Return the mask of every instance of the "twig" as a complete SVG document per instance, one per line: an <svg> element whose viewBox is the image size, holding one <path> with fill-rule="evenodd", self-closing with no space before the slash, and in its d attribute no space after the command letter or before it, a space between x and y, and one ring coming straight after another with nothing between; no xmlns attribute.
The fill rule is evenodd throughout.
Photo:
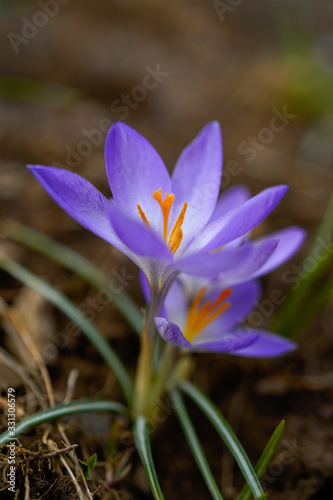
<svg viewBox="0 0 333 500"><path fill-rule="evenodd" d="M30 498L30 485L28 473L27 473L25 477L25 493L24 500L29 500Z"/></svg>
<svg viewBox="0 0 333 500"><path fill-rule="evenodd" d="M39 498L39 500L43 498L46 494L50 492L50 491L56 483L57 482L59 478L56 478L56 479L51 485L47 491L42 494Z"/></svg>
<svg viewBox="0 0 333 500"><path fill-rule="evenodd" d="M46 409L46 405L39 390L39 389L29 374L29 370L25 367L16 361L7 351L0 347L0 362L4 364L8 368L20 376L24 384L28 386L32 390L36 397L42 409ZM14 334L13 327L11 323L7 319L9 308L5 302L0 296L0 314L4 319L4 326L9 334Z"/></svg>
<svg viewBox="0 0 333 500"><path fill-rule="evenodd" d="M51 407L55 406L55 402L53 392L51 380L46 366L42 357L40 353L36 347L32 337L28 329L24 323L21 316L17 310L13 309L9 309L8 315L11 321L20 335L23 342L35 361L39 369L45 384L46 389Z"/></svg>
<svg viewBox="0 0 333 500"><path fill-rule="evenodd" d="M75 486L80 499L81 500L86 500L79 484L71 469L64 458L60 455L60 461L62 462L71 478ZM54 441L48 438L46 443L48 447L51 452L59 451L58 447ZM89 490L89 500L93 500L93 499Z"/></svg>
<svg viewBox="0 0 333 500"><path fill-rule="evenodd" d="M63 403L69 403L71 400L73 396L76 382L79 374L79 370L77 368L73 368L70 373L68 378L67 385L67 390Z"/></svg>

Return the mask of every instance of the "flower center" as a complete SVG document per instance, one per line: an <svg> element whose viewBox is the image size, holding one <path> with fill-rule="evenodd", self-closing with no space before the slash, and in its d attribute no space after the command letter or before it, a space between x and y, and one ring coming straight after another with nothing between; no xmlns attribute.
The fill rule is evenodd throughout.
<svg viewBox="0 0 333 500"><path fill-rule="evenodd" d="M163 238L165 242L169 247L172 253L174 254L180 246L183 236L181 226L182 226L187 208L187 203L185 202L175 223L171 231L170 235L168 240L168 226L170 211L173 203L175 199L175 195L166 193L164 201L162 198L162 189L154 191L152 196L159 204L162 211L163 219ZM138 212L144 223L150 230L151 228L149 222L144 212L139 204L137 204Z"/></svg>
<svg viewBox="0 0 333 500"><path fill-rule="evenodd" d="M212 304L210 300L205 302L199 307L203 297L207 290L206 288L201 288L197 294L189 310L186 325L183 333L186 339L190 342L208 325L230 307L231 303L229 302L222 304L229 296L232 291L231 287L221 292L217 299Z"/></svg>

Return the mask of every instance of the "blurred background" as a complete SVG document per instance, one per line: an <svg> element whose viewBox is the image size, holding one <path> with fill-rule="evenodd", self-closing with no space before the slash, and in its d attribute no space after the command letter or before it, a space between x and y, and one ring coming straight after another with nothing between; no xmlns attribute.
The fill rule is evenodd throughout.
<svg viewBox="0 0 333 500"><path fill-rule="evenodd" d="M217 120L221 123L224 145L224 165L223 188L240 183L247 183L254 194L271 185L289 183L290 190L280 205L257 231L261 234L297 224L308 230L308 242L294 260L264 280L264 298L277 286L284 294L291 282L282 276L294 277L309 246L324 213L331 194L333 181L333 3L329 0L273 0L269 2L236 0L170 0L166 2L155 0L106 0L102 2L70 0L0 0L1 37L0 44L0 244L3 249L31 269L47 278L77 301L83 300L88 291L69 274L9 240L5 228L8 221L18 220L52 236L91 259L107 272L125 266L129 273L135 273L135 267L105 243L86 231L57 207L26 169L28 163L63 167L82 175L109 196L104 163L104 144L107 131L113 121L122 120L145 136L159 152L170 171L182 150L208 121ZM273 498L326 499L332 492L332 454L327 443L333 441L332 422L333 417L332 386L327 383L314 390L306 384L306 377L333 372L331 309L329 305L317 322L300 337L302 353L275 369L288 375L282 380L271 376L271 366L236 361L220 357L201 356L198 381L226 411L252 458L257 458L278 420L287 417L287 443L297 442L304 450L294 450L294 461L266 481ZM167 498L209 498L180 436L175 444L168 437L171 429L167 425L156 438L157 462ZM77 397L95 394L107 369L96 375L96 367L80 356L77 339L71 339L70 350L50 362L56 388L62 387L66 378L63 374L76 362L82 376L77 387ZM110 306L95 319L108 336L118 342L129 362L134 362L137 346L132 334ZM235 491L230 484L241 484L232 463L224 452L222 461L214 450L216 439L201 423L201 432L210 451L215 474L222 472L222 484L227 498L233 498ZM3 297L10 301L16 298L19 285L3 275ZM134 483L139 498L146 498L134 473L125 488L128 495ZM126 290L143 305L138 284ZM54 328L61 328L62 319L53 315ZM297 391L292 377L299 377ZM265 319L264 326L270 326L270 317Z"/></svg>

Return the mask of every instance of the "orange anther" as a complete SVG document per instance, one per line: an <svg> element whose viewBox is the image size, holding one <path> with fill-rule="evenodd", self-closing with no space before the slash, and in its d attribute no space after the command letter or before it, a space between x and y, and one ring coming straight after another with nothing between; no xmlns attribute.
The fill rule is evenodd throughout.
<svg viewBox="0 0 333 500"><path fill-rule="evenodd" d="M232 290L233 289L229 288L225 290L221 292L221 293L214 303L213 304L210 309L210 313L211 312L217 307L226 299L228 298L232 291Z"/></svg>
<svg viewBox="0 0 333 500"><path fill-rule="evenodd" d="M168 243L171 251L175 253L179 247L182 240L183 234L181 228L182 225L185 217L185 215L187 208L187 204L185 201L184 204L180 213L174 225L170 235Z"/></svg>
<svg viewBox="0 0 333 500"><path fill-rule="evenodd" d="M195 298L189 310L188 316L184 332L185 338L190 342L206 327L232 305L228 302L221 305L222 302L228 298L232 291L230 288L223 291L220 294L213 304L209 301L204 302L200 309L199 307L203 297L207 290L206 288L201 288Z"/></svg>
<svg viewBox="0 0 333 500"><path fill-rule="evenodd" d="M174 194L170 194L166 193L165 198L166 199L162 200L162 190L160 187L160 189L156 191L153 193L153 197L159 204L161 208L163 216L163 236L165 243L167 239L168 227L168 223L171 207L175 199L175 198Z"/></svg>
<svg viewBox="0 0 333 500"><path fill-rule="evenodd" d="M139 204L137 204L137 206L139 214L141 217L143 221L147 228L148 226L149 230L150 228L151 230L149 222L145 214L145 212L144 212Z"/></svg>
<svg viewBox="0 0 333 500"><path fill-rule="evenodd" d="M183 237L183 234L181 229L184 219L187 208L187 203L185 202L179 215L172 229L169 239L167 243L168 232L168 226L170 211L175 199L175 195L171 192L170 194L166 193L164 201L162 198L162 188L153 192L153 198L157 201L161 208L163 217L163 238L164 240L168 245L172 253L176 252L180 245ZM151 229L151 227L145 213L139 204L137 204L138 211L140 216L144 223L147 228Z"/></svg>

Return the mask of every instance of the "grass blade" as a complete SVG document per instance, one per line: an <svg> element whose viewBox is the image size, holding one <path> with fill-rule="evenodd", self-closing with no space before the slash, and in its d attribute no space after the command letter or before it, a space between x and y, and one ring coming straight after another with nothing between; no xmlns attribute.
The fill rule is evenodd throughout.
<svg viewBox="0 0 333 500"><path fill-rule="evenodd" d="M264 494L258 478L252 466L250 461L236 436L228 423L214 403L204 394L191 383L187 381L183 381L178 384L178 387L190 397L201 409L204 412L224 441L237 462L244 477L252 491L255 498L258 499L262 498Z"/></svg>
<svg viewBox="0 0 333 500"><path fill-rule="evenodd" d="M259 479L263 476L266 470L274 455L279 444L283 434L285 426L285 422L286 421L282 420L273 433L264 450L255 467L255 471ZM237 500L251 500L252 496L252 493L248 485L246 484L237 498Z"/></svg>
<svg viewBox="0 0 333 500"><path fill-rule="evenodd" d="M304 328L325 308L328 303L333 297L333 280L332 278L329 280L319 288L319 290L314 297L312 297L302 315L295 324L294 327L298 331Z"/></svg>
<svg viewBox="0 0 333 500"><path fill-rule="evenodd" d="M316 264L306 273L301 273L295 278L300 285L296 291L290 291L284 304L279 310L275 316L271 325L271 329L287 337L294 337L297 332L313 318L310 314L310 320L299 322L299 318L303 319L304 309L304 303L312 303L313 299L312 294L313 290L318 288L318 284L327 273L333 262L333 243L326 248L321 256L316 260L313 256L312 261ZM304 260L305 263L308 256Z"/></svg>
<svg viewBox="0 0 333 500"><path fill-rule="evenodd" d="M164 498L157 477L155 468L152 457L151 448L148 431L147 419L143 416L139 416L136 420L134 424L134 436L137 449L149 481L153 495L156 500L163 500Z"/></svg>
<svg viewBox="0 0 333 500"><path fill-rule="evenodd" d="M53 304L59 309L78 326L102 356L114 374L120 385L126 398L127 402L131 402L132 392L132 382L126 369L116 353L93 323L89 322L78 308L65 296L45 281L38 277L4 254L0 253L0 267L19 281L39 293Z"/></svg>
<svg viewBox="0 0 333 500"><path fill-rule="evenodd" d="M14 435L10 435L8 431L0 435L0 445L2 445L18 436L32 427L51 420L70 415L87 412L102 412L100 411L114 412L126 416L128 412L126 407L117 402L110 401L88 400L79 400L68 403L55 406L29 416L17 423L16 423Z"/></svg>
<svg viewBox="0 0 333 500"><path fill-rule="evenodd" d="M85 281L99 289L103 289L103 291L133 329L140 335L142 327L142 315L139 309L135 303L124 291L120 291L111 285L109 280L104 276L96 266L84 257L65 245L46 235L30 227L17 222L10 222L5 227L5 229L11 239L45 255L82 277Z"/></svg>
<svg viewBox="0 0 333 500"><path fill-rule="evenodd" d="M318 283L327 273L333 262L333 229L332 225L333 215L333 194L330 199L322 221L319 227L310 249L302 264L299 272L294 278L295 281L294 290L290 290L284 303L275 316L270 329L290 338L293 336L307 323L298 324L298 318L303 318L304 304L312 301L311 295L313 290L318 287ZM308 270L309 263L312 265Z"/></svg>
<svg viewBox="0 0 333 500"><path fill-rule="evenodd" d="M174 410L177 416L195 460L199 468L212 497L215 500L224 500L215 481L205 455L202 448L198 437L186 409L181 395L178 390L174 389L170 394Z"/></svg>

